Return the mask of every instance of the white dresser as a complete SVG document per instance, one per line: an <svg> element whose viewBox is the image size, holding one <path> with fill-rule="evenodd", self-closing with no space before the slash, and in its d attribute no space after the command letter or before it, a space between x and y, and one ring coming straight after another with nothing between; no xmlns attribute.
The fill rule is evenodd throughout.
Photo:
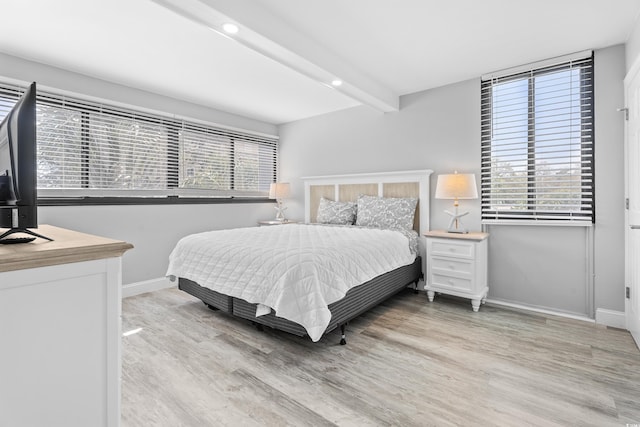
<svg viewBox="0 0 640 427"><path fill-rule="evenodd" d="M132 246L128 243L44 225L38 228L38 232L55 240L50 242L41 239L25 244L0 245L0 426L42 426L55 427L118 426L120 422L121 321L121 255Z"/></svg>
<svg viewBox="0 0 640 427"><path fill-rule="evenodd" d="M449 233L445 231L430 231L425 234L427 250L427 271L425 288L430 302L432 302L436 292L467 298L471 299L473 311L478 311L481 303L484 304L488 291L487 277L488 245L488 233L474 232L465 234Z"/></svg>

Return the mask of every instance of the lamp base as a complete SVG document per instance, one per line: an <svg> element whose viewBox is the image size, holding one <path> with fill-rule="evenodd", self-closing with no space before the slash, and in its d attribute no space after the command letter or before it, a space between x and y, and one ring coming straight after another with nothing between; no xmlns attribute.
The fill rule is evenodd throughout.
<svg viewBox="0 0 640 427"><path fill-rule="evenodd" d="M447 229L449 230L445 230L449 233L463 234L467 234L470 232L466 229Z"/></svg>
<svg viewBox="0 0 640 427"><path fill-rule="evenodd" d="M469 212L458 213L456 206L455 214L451 212L445 210L445 214L446 213L451 216L450 221L448 225L447 232L450 233L467 234L469 231L462 224L461 218L469 213Z"/></svg>
<svg viewBox="0 0 640 427"><path fill-rule="evenodd" d="M282 222L286 222L286 219L284 215L284 211L288 208L282 206L282 203L279 199L276 206L274 207L276 211L276 216L275 220L278 221Z"/></svg>

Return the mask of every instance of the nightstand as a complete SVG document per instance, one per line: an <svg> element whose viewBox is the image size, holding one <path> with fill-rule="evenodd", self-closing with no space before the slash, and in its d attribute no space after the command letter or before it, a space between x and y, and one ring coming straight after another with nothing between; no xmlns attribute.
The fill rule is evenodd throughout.
<svg viewBox="0 0 640 427"><path fill-rule="evenodd" d="M488 248L488 233L478 232L472 232L464 234L450 233L443 231L431 231L426 233L427 272L425 289L427 293L429 301L432 302L436 292L470 299L474 313L478 311L481 303L484 304L488 293L487 276Z"/></svg>
<svg viewBox="0 0 640 427"><path fill-rule="evenodd" d="M262 220L258 221L258 225L261 226L283 225L290 224L294 224L299 222L294 220L288 220L288 219L283 221L275 220Z"/></svg>

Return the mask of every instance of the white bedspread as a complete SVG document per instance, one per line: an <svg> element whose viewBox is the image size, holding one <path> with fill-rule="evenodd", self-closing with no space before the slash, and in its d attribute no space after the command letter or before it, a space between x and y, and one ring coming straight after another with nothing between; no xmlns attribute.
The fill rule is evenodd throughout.
<svg viewBox="0 0 640 427"><path fill-rule="evenodd" d="M190 235L180 240L171 254L167 275L186 278L218 292L272 308L277 316L296 322L304 327L313 341L319 340L329 324L331 316L328 305L344 297L349 289L372 279L384 273L412 263L415 259L409 248L408 239L401 232L387 230L352 228L299 224L214 231Z"/></svg>

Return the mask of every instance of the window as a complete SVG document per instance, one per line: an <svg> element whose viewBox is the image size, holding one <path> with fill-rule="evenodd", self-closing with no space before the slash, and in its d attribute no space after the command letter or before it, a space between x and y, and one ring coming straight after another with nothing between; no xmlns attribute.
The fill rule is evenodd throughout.
<svg viewBox="0 0 640 427"><path fill-rule="evenodd" d="M38 135L38 185L40 197L67 198L107 197L166 198L172 196L187 198L266 198L270 183L275 182L277 162L277 138L253 133L231 130L197 122L179 119L38 91L37 129ZM7 113L22 93L21 88L0 84L0 120Z"/></svg>
<svg viewBox="0 0 640 427"><path fill-rule="evenodd" d="M595 221L594 202L594 171L593 142L594 130L593 85L593 59L592 55L509 75L484 79L481 84L481 156L482 162L481 177L482 223L526 220L582 223L587 224Z"/></svg>

